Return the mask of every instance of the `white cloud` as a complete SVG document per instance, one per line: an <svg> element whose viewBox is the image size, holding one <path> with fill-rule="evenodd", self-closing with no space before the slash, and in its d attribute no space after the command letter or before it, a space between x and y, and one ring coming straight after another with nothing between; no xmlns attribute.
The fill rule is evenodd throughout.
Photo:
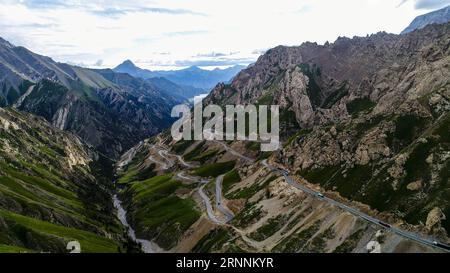
<svg viewBox="0 0 450 273"><path fill-rule="evenodd" d="M450 0L401 0L403 1L399 4L400 6L407 2L411 2L411 1L415 3L414 6L417 9L422 9L429 10L438 9L446 6L450 4Z"/></svg>
<svg viewBox="0 0 450 273"><path fill-rule="evenodd" d="M256 59L261 51L278 45L297 45L305 41L315 41L321 43L334 40L339 36L365 35L383 30L398 33L406 27L414 17L421 13L414 8L415 3L408 2L397 8L399 1L385 0L280 0L276 1L254 0L198 0L144 1L139 0L123 1L115 0L111 1L97 0L92 1L70 0L24 0L20 1L0 0L0 36L14 43L26 46L36 52L53 57L60 61L90 64L98 64L96 60L102 60L101 65L111 67L116 65L125 59L138 60L147 60L143 65L149 68L163 67L168 68L192 64L217 64L248 63ZM206 56L214 52L221 53L216 56Z"/></svg>

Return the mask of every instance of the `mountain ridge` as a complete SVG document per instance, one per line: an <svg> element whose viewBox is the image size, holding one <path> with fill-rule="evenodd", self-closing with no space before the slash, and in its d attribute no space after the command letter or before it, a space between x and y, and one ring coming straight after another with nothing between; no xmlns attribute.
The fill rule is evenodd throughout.
<svg viewBox="0 0 450 273"><path fill-rule="evenodd" d="M195 88L199 88L204 91L208 91L215 85L220 82L227 82L238 72L245 66L236 65L232 67L224 69L204 70L195 65L181 70L157 71L153 71L137 67L131 60L127 60L113 69L114 71L128 73L133 76L146 79L155 78L164 78L176 84L183 86L191 86Z"/></svg>
<svg viewBox="0 0 450 273"><path fill-rule="evenodd" d="M405 34L424 27L430 24L441 24L446 23L450 21L450 6L447 6L447 7L421 15L415 18L407 28L401 32L401 34Z"/></svg>
<svg viewBox="0 0 450 273"><path fill-rule="evenodd" d="M154 85L139 83L131 88L126 83L140 81L131 79L114 83L106 79L101 75L93 70L56 62L50 58L36 54L23 47L10 46L2 42L0 46L0 71L4 76L0 81L0 106L9 106L16 105L17 108L43 116L59 128L68 130L80 136L86 142L112 157L118 157L122 152L141 140L158 132L171 124L170 111L172 106L184 102L184 98L160 90Z"/></svg>

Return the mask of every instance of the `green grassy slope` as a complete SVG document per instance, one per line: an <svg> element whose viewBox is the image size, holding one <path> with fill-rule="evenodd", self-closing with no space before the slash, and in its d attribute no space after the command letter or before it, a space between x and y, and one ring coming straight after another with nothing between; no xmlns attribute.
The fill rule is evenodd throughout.
<svg viewBox="0 0 450 273"><path fill-rule="evenodd" d="M12 251L24 248L37 251L54 252L66 252L66 243L71 240L80 240L82 251L95 252L116 252L120 243L122 230L115 218L108 189L112 184L106 176L102 178L92 175L101 166L92 160L92 153L85 148L78 139L71 135L55 129L42 119L10 109L0 109L0 239L1 251ZM106 239L107 235L114 239Z"/></svg>

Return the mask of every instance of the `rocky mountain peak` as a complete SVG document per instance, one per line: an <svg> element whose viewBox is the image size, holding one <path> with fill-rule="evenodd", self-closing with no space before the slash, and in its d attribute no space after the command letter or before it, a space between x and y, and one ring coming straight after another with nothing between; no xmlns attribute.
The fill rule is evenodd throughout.
<svg viewBox="0 0 450 273"><path fill-rule="evenodd" d="M125 60L124 62L119 65L115 68L113 69L116 70L135 70L139 68L130 60Z"/></svg>
<svg viewBox="0 0 450 273"><path fill-rule="evenodd" d="M415 30L424 28L426 26L432 24L441 24L446 23L450 21L450 6L447 6L447 7L416 17L410 25L403 31L402 30L402 34L405 34L411 32Z"/></svg>

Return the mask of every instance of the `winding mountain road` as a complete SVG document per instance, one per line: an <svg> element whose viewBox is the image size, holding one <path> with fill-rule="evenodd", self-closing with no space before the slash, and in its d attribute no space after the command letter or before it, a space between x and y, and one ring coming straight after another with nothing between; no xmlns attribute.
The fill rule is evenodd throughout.
<svg viewBox="0 0 450 273"><path fill-rule="evenodd" d="M338 207L366 221L381 227L398 235L403 237L417 242L426 245L443 250L450 253L450 247L433 239L427 238L415 233L405 231L383 222L362 212L358 210L328 197L319 192L313 190L296 182L293 178L289 176L289 171L275 167L267 163L267 159L260 162L272 172L277 172L283 175L287 183L292 186L312 196L330 204Z"/></svg>
<svg viewBox="0 0 450 273"><path fill-rule="evenodd" d="M212 203L210 199L205 192L204 189L209 181L209 180L189 175L186 175L184 171L181 171L176 174L176 177L182 180L190 181L198 183L203 184L202 186L198 188L198 193L202 200L205 205L208 218L215 224L221 225L225 224L233 219L234 215L229 209L223 206L222 201L222 187L223 175L218 177L216 180L216 202L217 208L221 211L225 218L225 220L220 219L215 215L214 210ZM155 145L151 147L157 151L158 155L162 157L165 162L162 162L154 159L152 155L148 158L161 166L161 169L166 170L175 164L169 157L176 157L181 164L189 169L196 166L183 160L181 156L169 153L168 151L161 147Z"/></svg>
<svg viewBox="0 0 450 273"><path fill-rule="evenodd" d="M288 184L314 197L330 204L350 213L355 216L405 238L415 241L421 244L433 247L442 250L446 252L450 252L450 246L439 242L430 238L426 238L419 234L402 230L389 224L385 223L358 210L328 197L321 193L298 183L289 175L289 171L269 164L266 159L259 163L272 172L280 173ZM198 182L204 184L197 190L205 205L208 217L215 224L228 226L232 228L243 235L242 231L228 224L226 224L234 218L234 214L223 204L222 189L223 175L216 178L215 185L216 205L219 210L224 216L226 220L221 220L215 215L212 203L208 196L205 194L204 189L208 182L199 178L185 175L183 171L176 174L179 178ZM255 160L241 154L223 142L217 141L213 141L223 146L225 150L249 163L255 163ZM169 165L174 163L167 157L172 156L176 157L183 165L189 168L193 168L193 165L184 161L181 156L169 154L167 150L161 150L157 153L170 163ZM246 241L253 244L254 241L245 236Z"/></svg>
<svg viewBox="0 0 450 273"><path fill-rule="evenodd" d="M216 178L216 182L215 186L216 192L216 205L219 210L225 217L225 222L227 223L233 219L234 218L234 214L227 208L229 207L224 206L223 202L222 193L222 184L224 176L225 175L220 175L220 176Z"/></svg>
<svg viewBox="0 0 450 273"><path fill-rule="evenodd" d="M276 172L282 175L288 184L312 196L330 204L338 207L366 221L383 228L405 238L415 241L421 244L437 248L446 252L450 252L450 246L430 238L423 237L422 235L402 230L389 224L383 222L360 211L345 204L339 202L326 196L320 192L311 189L296 182L289 174L288 170L276 167L269 164L266 159L260 163L272 172ZM250 163L254 163L254 160L243 155L230 147L223 142L214 141L221 144L226 150Z"/></svg>
<svg viewBox="0 0 450 273"><path fill-rule="evenodd" d="M199 188L198 192L204 203L206 207L208 218L214 223L220 225L225 224L225 222L217 218L215 214L210 200L208 196L205 194L204 189L204 187L208 184L204 184Z"/></svg>

